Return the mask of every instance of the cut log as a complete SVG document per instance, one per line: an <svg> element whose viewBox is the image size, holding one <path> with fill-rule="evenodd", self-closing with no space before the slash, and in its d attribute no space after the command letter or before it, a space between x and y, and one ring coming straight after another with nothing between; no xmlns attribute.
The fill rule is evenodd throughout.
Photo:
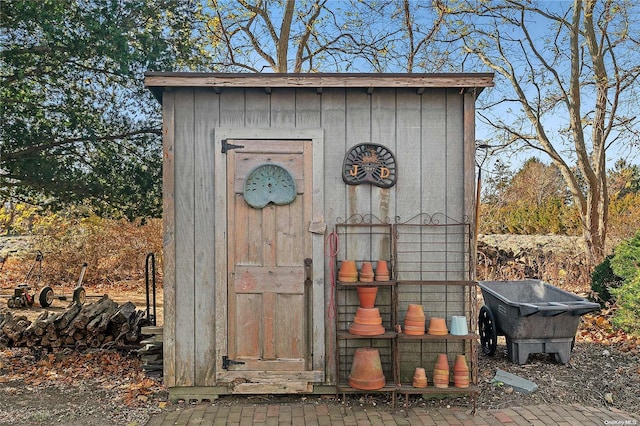
<svg viewBox="0 0 640 426"><path fill-rule="evenodd" d="M122 324L126 322L130 322L132 317L136 314L136 307L132 302L128 301L120 307L120 309L115 313L111 319L114 323L118 324Z"/></svg>

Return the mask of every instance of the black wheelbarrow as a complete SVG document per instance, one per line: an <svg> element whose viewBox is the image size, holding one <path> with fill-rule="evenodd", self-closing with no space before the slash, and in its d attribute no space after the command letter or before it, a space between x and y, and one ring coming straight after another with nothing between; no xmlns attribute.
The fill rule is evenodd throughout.
<svg viewBox="0 0 640 426"><path fill-rule="evenodd" d="M478 327L482 350L486 355L493 355L496 351L498 335L505 335L508 359L514 363L525 364L531 353L542 353L553 354L555 361L564 364L569 361L581 315L600 309L599 304L591 302L571 293L539 280L521 280L517 281L479 281L485 305L479 310Z"/></svg>

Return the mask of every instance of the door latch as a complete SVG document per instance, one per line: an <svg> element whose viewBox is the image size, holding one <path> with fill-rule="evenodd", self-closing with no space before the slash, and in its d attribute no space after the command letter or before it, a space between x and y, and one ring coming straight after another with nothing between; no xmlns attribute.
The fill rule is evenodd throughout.
<svg viewBox="0 0 640 426"><path fill-rule="evenodd" d="M305 282L304 280L305 285L311 285L312 283L312 259L310 258L305 258L304 260L305 278Z"/></svg>

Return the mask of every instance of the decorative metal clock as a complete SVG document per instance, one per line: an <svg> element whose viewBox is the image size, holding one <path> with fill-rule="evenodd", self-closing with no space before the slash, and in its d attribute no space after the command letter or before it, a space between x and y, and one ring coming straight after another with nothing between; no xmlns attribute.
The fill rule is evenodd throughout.
<svg viewBox="0 0 640 426"><path fill-rule="evenodd" d="M245 180L243 192L244 198L249 205L254 208L260 209L265 207L270 203L277 205L284 205L292 203L295 199L297 194L295 181L292 175L284 168L275 164L270 163L258 166L249 173Z"/></svg>
<svg viewBox="0 0 640 426"><path fill-rule="evenodd" d="M385 188L392 187L397 182L397 165L395 157L389 149L382 145L370 143L364 143L352 147L347 153L343 163L342 176L345 183L351 185L358 185L364 183L370 183L377 186Z"/></svg>

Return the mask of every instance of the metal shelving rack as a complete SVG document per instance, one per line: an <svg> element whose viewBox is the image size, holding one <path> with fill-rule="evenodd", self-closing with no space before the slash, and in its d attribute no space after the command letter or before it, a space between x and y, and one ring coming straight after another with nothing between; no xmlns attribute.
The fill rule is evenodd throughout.
<svg viewBox="0 0 640 426"><path fill-rule="evenodd" d="M397 217L394 224L371 215L355 215L344 221L337 220L336 231L340 242L336 260L354 259L359 266L364 261L388 260L391 276L391 281L368 283L337 283L336 311L337 339L336 361L339 393L391 392L395 403L397 394L404 394L406 399L411 394L449 394L453 396L469 395L475 409L477 392L478 365L476 312L477 284L473 279L472 237L470 223L457 222L446 216L421 214L401 223ZM395 332L403 322L408 303L423 304L427 318L434 316L449 318L453 315L465 315L469 323L469 334L465 336L431 336L410 336ZM434 388L431 382L427 388L414 388L410 383L415 367L424 367L430 376L438 353L447 353L451 367L456 354L466 354L470 372L470 388ZM355 349L362 346L379 348L387 385L378 391L364 391L351 388L348 384L348 376ZM380 310L386 334L378 336L355 336L347 332L359 304L356 289L358 285L377 285L379 289L376 305Z"/></svg>

